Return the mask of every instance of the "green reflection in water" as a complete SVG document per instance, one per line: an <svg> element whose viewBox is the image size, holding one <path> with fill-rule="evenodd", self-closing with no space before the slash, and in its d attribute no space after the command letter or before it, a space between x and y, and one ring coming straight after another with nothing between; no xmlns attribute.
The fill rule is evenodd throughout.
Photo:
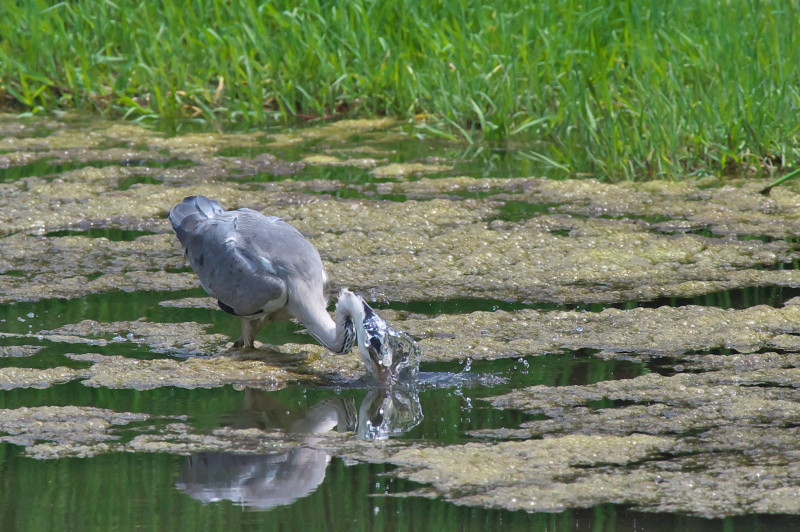
<svg viewBox="0 0 800 532"><path fill-rule="evenodd" d="M90 228L83 230L65 230L53 231L45 234L44 236L49 237L82 236L90 238L105 238L111 241L132 241L139 237L143 236L157 234L151 231L130 230L115 228Z"/></svg>
<svg viewBox="0 0 800 532"><path fill-rule="evenodd" d="M86 459L65 459L54 461L38 461L19 456L19 449L7 444L0 444L0 521L3 529L33 532L59 530L104 531L117 530L182 530L205 531L257 530L360 531L452 530L471 531L499 530L542 531L591 530L598 532L633 531L718 531L733 532L755 530L782 532L797 529L797 518L777 516L756 516L711 520L667 514L652 514L633 512L612 505L550 514L533 514L456 506L439 500L384 497L380 495L407 491L416 487L413 483L384 476L392 467L379 464L348 465L334 458L328 466L324 481L311 493L292 504L267 511L246 512L228 500L204 504L177 489L175 485L187 457L156 454L115 454Z"/></svg>
<svg viewBox="0 0 800 532"><path fill-rule="evenodd" d="M209 331L234 337L241 332L239 320L217 309L187 308L166 307L159 305L161 301L191 297L208 297L200 287L196 289L168 292L117 292L96 294L74 299L51 299L34 302L24 302L0 306L0 330L11 333L23 333L54 329L61 326L89 319L104 323L120 321L136 320L142 317L152 321L168 323L180 323L192 321L211 325ZM292 322L280 322L270 325L269 330L262 334L264 340L274 344L302 341L313 341L310 336L297 336L303 327Z"/></svg>
<svg viewBox="0 0 800 532"><path fill-rule="evenodd" d="M161 181L155 178L147 176L133 176L119 180L118 190L127 190L135 185L140 184L145 184L158 185L162 183Z"/></svg>
<svg viewBox="0 0 800 532"><path fill-rule="evenodd" d="M550 214L554 208L558 207L558 204L539 204L522 201L506 201L498 210L497 219L512 222L517 222L525 220L539 214Z"/></svg>
<svg viewBox="0 0 800 532"><path fill-rule="evenodd" d="M465 361L461 363L422 364L421 371L444 375L449 373L459 376L490 375L498 377L504 381L487 386L478 384L470 385L468 380L464 384L440 389L424 389L418 394L426 417L419 425L402 436L402 438L452 444L464 442L468 431L492 428L516 427L534 417L524 413L508 409L497 410L481 398L506 394L518 389L537 385L556 386L588 384L606 380L633 378L652 371L645 363L616 360L604 360L592 357L591 353L581 351L565 354L552 354L509 359ZM422 378L429 377L428 373L421 373Z"/></svg>
<svg viewBox="0 0 800 532"><path fill-rule="evenodd" d="M76 161L57 163L53 163L51 158L44 158L24 165L12 166L0 169L0 182L6 182L28 177L54 175L87 167L100 168L111 166L139 166L157 168L170 168L180 166L194 165L193 161L176 159L163 160L143 159L131 159L119 161L112 160Z"/></svg>

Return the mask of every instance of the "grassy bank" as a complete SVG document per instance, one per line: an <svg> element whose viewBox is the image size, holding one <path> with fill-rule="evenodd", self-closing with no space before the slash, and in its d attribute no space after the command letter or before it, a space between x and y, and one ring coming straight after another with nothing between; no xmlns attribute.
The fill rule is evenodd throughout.
<svg viewBox="0 0 800 532"><path fill-rule="evenodd" d="M58 3L42 0L0 1L0 97L9 104L34 112L59 108L91 109L132 119L177 121L186 117L214 124L250 125L322 117L383 114L414 118L418 131L512 143L529 149L531 156L568 174L588 173L609 179L674 177L706 172L771 171L797 161L800 120L800 6L797 1L701 0L610 0L601 4L576 0L404 2L342 1L258 2L249 0L162 2L76 0Z"/></svg>

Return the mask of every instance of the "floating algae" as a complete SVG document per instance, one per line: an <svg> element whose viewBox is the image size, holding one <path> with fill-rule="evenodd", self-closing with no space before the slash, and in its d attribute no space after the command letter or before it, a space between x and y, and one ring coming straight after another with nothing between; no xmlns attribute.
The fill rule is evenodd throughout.
<svg viewBox="0 0 800 532"><path fill-rule="evenodd" d="M413 163L394 163L388 165L376 167L369 173L376 178L392 178L434 173L439 173L452 170L452 166L437 164Z"/></svg>
<svg viewBox="0 0 800 532"><path fill-rule="evenodd" d="M441 495L447 500L460 504L495 507L517 510L555 512L570 507L588 507L605 503L637 500L654 501L656 497L655 489L643 489L642 483L626 482L631 465L655 459L675 445L672 439L639 434L626 437L570 435L559 438L496 443L474 443L441 447L420 447L401 450L386 460L401 467L393 473L414 481L432 485L435 491L423 488L411 493L426 496Z"/></svg>
<svg viewBox="0 0 800 532"><path fill-rule="evenodd" d="M700 215L694 195L719 195L719 203L735 200L736 209L725 212L726 218L707 226L722 234L787 236L800 210L783 196L775 208L749 203L754 197L749 185L729 186L719 192L687 184L659 189L654 185L594 185L624 195L613 218L602 218L612 211L612 192L600 194L606 204L575 217L558 207L516 223L495 219L504 202L518 194L531 194L553 205L592 200L590 184L553 184L535 181L457 179L428 181L417 191L434 199L387 204L374 200L332 200L306 194L318 185L290 181L255 190L248 184L216 181L212 171L199 183L195 180L192 192L216 197L231 207L250 206L285 218L307 235L320 250L333 279L359 291L379 289L398 300L449 299L460 297L591 303L639 301L668 297L691 297L715 291L762 285L799 286L800 276L796 270L776 268L800 257L794 246L782 240L734 240L688 233L664 234L664 222L650 223L636 217L671 215L662 207L651 207L651 202L669 197L693 207L673 214L695 225ZM102 291L191 286L191 276L164 271L182 266L179 248L170 240L163 216L187 192L171 190L161 185L145 184L122 191L116 189L118 182L130 175L127 168L87 169L46 182L34 178L10 185L0 201L4 248L9 252L0 265L5 270L24 272L22 276L0 276L5 301L46 297L74 297ZM118 227L162 233L124 242L82 242L69 237L42 239L29 234L88 227ZM510 191L482 199L435 199L459 190L475 190L484 187ZM198 172L204 165L188 169L166 169L163 173ZM738 215L742 219L736 230L729 228ZM372 253L363 253L367 242ZM324 188L343 186L329 183Z"/></svg>
<svg viewBox="0 0 800 532"><path fill-rule="evenodd" d="M536 512L617 504L635 509L712 517L764 513L798 514L796 442L800 420L796 391L800 354L798 305L787 300L800 284L795 236L800 230L800 183L788 183L769 199L758 194L761 182L719 179L607 184L594 181L418 175L409 171L463 172L460 156L406 160L392 124L382 120L324 124L285 134L195 134L171 137L131 124L101 123L87 127L69 121L38 119L21 128L0 117L3 152L0 167L10 169L0 184L0 300L7 308L0 336L26 345L1 350L6 403L49 397L71 386L102 402L121 398L221 393L245 386L289 393L288 383L312 384L304 393L316 397L324 383L347 387L364 373L357 354L335 357L306 338L242 356L225 352L228 338L203 325L214 304L174 291L197 287L165 220L166 210L188 194L208 194L233 207L249 207L290 220L319 248L336 289L345 285L374 297L379 314L420 343L423 363L486 359L479 367L501 367L496 358L520 359L514 382L537 383L529 356L549 354L572 359L637 360L640 372L615 374L628 379L577 387L582 378L566 372L560 386L497 390L491 404L507 411L491 429L465 421L476 406L465 396L440 422L471 428L468 444L434 445L424 439L363 441L353 434L326 433L309 440L274 429L231 426L199 429L194 419L79 407L8 408L0 412L0 439L23 446L25 455L52 458L120 452L146 453L275 455L301 448L345 460L394 464L393 475L426 484L409 492L473 506ZM774 287L775 298L742 298L736 310L685 304L687 299L728 290ZM401 427L414 425L425 401L386 402L385 394L363 408ZM454 314L449 309L470 298L508 310ZM61 297L92 308L49 318L41 309L62 309ZM130 242L88 237L106 229L132 231ZM668 302L678 307L615 309L645 301ZM406 309L431 302L440 314L422 315ZM377 418L366 417L378 435L392 434ZM52 358L73 349L66 364ZM141 306L127 304L149 290ZM597 312L565 311L575 305Z"/></svg>
<svg viewBox="0 0 800 532"><path fill-rule="evenodd" d="M42 348L41 346L23 345L17 346L0 346L0 358L21 357L25 357L32 356L39 352Z"/></svg>
<svg viewBox="0 0 800 532"><path fill-rule="evenodd" d="M76 378L81 374L72 368L60 367L44 369L39 369L12 367L5 368L0 368L0 390L6 390L16 388L45 388L57 383L63 383Z"/></svg>
<svg viewBox="0 0 800 532"><path fill-rule="evenodd" d="M155 353L183 355L204 355L220 353L224 350L226 336L206 333L208 326L196 323L183 323L179 324L150 322L144 319L134 321L105 323L92 320L84 320L78 323L65 325L56 329L41 332L41 336L72 337L78 339L85 339L89 343L99 339L111 342L130 342L137 345L146 345Z"/></svg>
<svg viewBox="0 0 800 532"><path fill-rule="evenodd" d="M259 361L245 361L224 357L201 358L194 357L183 360L166 359L152 360L140 360L119 356L109 356L93 354L72 354L70 359L93 363L91 367L81 372L87 378L81 382L86 386L116 389L126 388L144 390L167 386L186 388L212 388L231 384L269 389L280 389L290 382L301 380L309 381L313 378L295 373L289 369L269 365Z"/></svg>
<svg viewBox="0 0 800 532"><path fill-rule="evenodd" d="M69 456L85 457L107 452L111 447L111 443L120 438L113 433L115 427L122 427L134 422L146 421L150 417L145 414L122 413L100 408L66 406L62 407L44 407L9 409L0 410L0 433L5 433L0 440L25 446L28 455L40 458L51 458Z"/></svg>
<svg viewBox="0 0 800 532"><path fill-rule="evenodd" d="M415 315L395 318L396 323L418 339L426 361L458 360L467 357L478 359L508 358L557 352L571 352L581 349L597 350L596 357L611 358L634 355L639 356L684 358L696 352L726 349L746 353L781 347L789 350L797 345L795 335L800 332L800 307L793 305L777 308L763 305L737 310L689 305L680 307L637 308L626 310L611 308L599 312L522 310L510 312L502 311L427 316Z"/></svg>
<svg viewBox="0 0 800 532"><path fill-rule="evenodd" d="M564 480L559 480L550 493L558 493L566 506L582 505L581 498L589 505L605 502L625 503L649 511L675 511L713 517L754 512L797 513L798 507L794 498L799 492L795 480L798 473L795 444L800 420L800 392L793 385L798 379L798 368L786 369L783 360L773 354L761 358L760 369L749 371L715 371L698 374L681 374L669 377L651 374L627 380L609 381L584 386L548 387L539 386L516 391L492 400L495 406L545 414L548 419L528 421L518 430L481 431L477 434L487 437L524 438L547 436L554 443L578 434L599 438L626 438L647 434L670 440L669 455L637 463L623 471L609 471L606 467L589 470L565 482L593 486L595 492L591 494L568 490ZM624 404L616 408L587 408L591 402L610 399Z"/></svg>

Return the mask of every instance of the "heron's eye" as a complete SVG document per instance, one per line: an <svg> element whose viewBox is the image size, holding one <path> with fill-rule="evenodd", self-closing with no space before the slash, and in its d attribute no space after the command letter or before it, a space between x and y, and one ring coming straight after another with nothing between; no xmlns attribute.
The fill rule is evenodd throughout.
<svg viewBox="0 0 800 532"><path fill-rule="evenodd" d="M369 339L370 344L375 351L380 352L382 345L382 344L381 340L377 337L374 336Z"/></svg>

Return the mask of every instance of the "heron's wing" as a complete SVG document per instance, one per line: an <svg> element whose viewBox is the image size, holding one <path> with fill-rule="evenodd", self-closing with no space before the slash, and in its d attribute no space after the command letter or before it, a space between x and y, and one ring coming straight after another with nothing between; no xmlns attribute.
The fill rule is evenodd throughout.
<svg viewBox="0 0 800 532"><path fill-rule="evenodd" d="M326 310L327 304L326 284L328 278L318 251L296 228L277 217L265 217L258 212L247 209L238 210L240 233L246 241L245 252L267 260L273 267L279 277L286 283L287 295L287 311L306 325L312 334L317 335L320 327L334 326Z"/></svg>
<svg viewBox="0 0 800 532"><path fill-rule="evenodd" d="M260 232L269 232L271 226L277 218L269 218L252 211L228 211L216 212L210 217L198 208L178 220L176 232L185 249L189 263L200 279L202 285L209 294L218 299L222 308L230 313L243 316L273 312L283 307L287 299L287 285L278 274L269 257L252 246L253 235ZM259 214L255 220L250 213Z"/></svg>

